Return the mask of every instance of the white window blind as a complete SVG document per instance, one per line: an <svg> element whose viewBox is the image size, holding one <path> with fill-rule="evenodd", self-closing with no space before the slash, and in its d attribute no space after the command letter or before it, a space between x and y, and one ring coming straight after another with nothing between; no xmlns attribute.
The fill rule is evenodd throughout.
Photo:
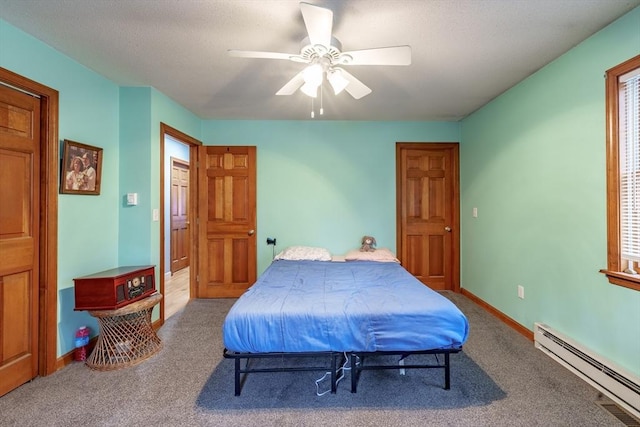
<svg viewBox="0 0 640 427"><path fill-rule="evenodd" d="M619 106L619 122L620 190L620 213L621 251L623 259L640 262L640 68L620 77Z"/></svg>

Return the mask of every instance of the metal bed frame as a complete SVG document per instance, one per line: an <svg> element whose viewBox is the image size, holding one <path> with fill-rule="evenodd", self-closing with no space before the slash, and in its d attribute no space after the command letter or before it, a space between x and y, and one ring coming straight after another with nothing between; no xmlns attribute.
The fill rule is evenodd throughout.
<svg viewBox="0 0 640 427"><path fill-rule="evenodd" d="M367 370L410 369L443 369L445 382L444 389L449 391L450 387L450 354L460 352L463 348L457 348L453 349L422 350L418 351L401 351L403 352L391 351L363 352L350 352L351 381L351 393L357 393L357 385L362 371ZM415 364L383 365L364 365L364 361L367 356L389 355L394 356L401 356L401 362L407 357L416 354L432 354L436 356L437 363L433 364ZM438 355L444 355L444 360L442 364L439 362ZM359 359L359 364L356 360Z"/></svg>
<svg viewBox="0 0 640 427"><path fill-rule="evenodd" d="M344 356L342 352L334 352L330 351L322 352L280 353L281 352L263 353L242 353L229 351L225 347L223 353L224 358L235 360L234 378L235 396L240 396L242 385L248 373L296 372L297 371L328 371L331 375L331 393L336 394L337 386L338 371L342 369L342 365L338 366L337 359ZM275 368L250 368L249 363L251 359L276 359L321 357L324 356L329 359L328 365L316 366L283 367ZM243 368L241 363L242 358L246 360Z"/></svg>
<svg viewBox="0 0 640 427"><path fill-rule="evenodd" d="M335 394L337 390L338 372L343 369L343 365L338 363L338 358L344 358L345 353L332 351L320 352L280 353L243 353L230 351L224 347L223 358L234 359L234 390L235 396L240 396L243 383L248 373L262 373L308 371L328 371L331 375L331 393ZM362 370L407 369L444 369L445 383L444 389L450 389L450 354L460 352L462 347L453 349L406 351L348 352L351 372L351 393L357 393L357 386ZM275 368L249 368L250 359L277 359L323 357L329 358L328 365L318 366L283 367ZM387 355L394 355L401 356L401 360L413 354L432 354L436 356L437 363L433 364L371 365L364 365L364 361L368 356ZM444 355L443 363L439 362L437 355ZM243 367L241 362L244 358L246 361Z"/></svg>

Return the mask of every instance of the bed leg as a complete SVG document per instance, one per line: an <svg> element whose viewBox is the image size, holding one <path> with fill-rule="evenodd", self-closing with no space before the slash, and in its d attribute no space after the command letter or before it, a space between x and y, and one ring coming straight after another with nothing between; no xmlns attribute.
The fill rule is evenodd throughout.
<svg viewBox="0 0 640 427"><path fill-rule="evenodd" d="M332 360L331 365L331 393L334 394L337 392L337 361L336 361L338 356L334 354L331 357Z"/></svg>
<svg viewBox="0 0 640 427"><path fill-rule="evenodd" d="M450 389L450 355L448 352L444 354L445 364L445 389L448 390Z"/></svg>
<svg viewBox="0 0 640 427"><path fill-rule="evenodd" d="M241 367L240 358L235 358L235 372L234 376L235 386L235 396L240 396L241 392L240 375L240 369Z"/></svg>
<svg viewBox="0 0 640 427"><path fill-rule="evenodd" d="M350 357L351 379L351 393L356 393L357 391L357 383L359 374L357 364L356 366L356 362L357 356L353 353L351 353L349 357Z"/></svg>

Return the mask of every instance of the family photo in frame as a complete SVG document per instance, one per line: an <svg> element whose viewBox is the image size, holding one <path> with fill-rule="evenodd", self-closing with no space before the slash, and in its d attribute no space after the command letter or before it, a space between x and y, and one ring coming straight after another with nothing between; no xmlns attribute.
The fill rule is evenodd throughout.
<svg viewBox="0 0 640 427"><path fill-rule="evenodd" d="M60 193L67 194L76 194L99 195L102 167L102 148L92 146L69 140L64 140L62 163L62 169L60 179Z"/></svg>

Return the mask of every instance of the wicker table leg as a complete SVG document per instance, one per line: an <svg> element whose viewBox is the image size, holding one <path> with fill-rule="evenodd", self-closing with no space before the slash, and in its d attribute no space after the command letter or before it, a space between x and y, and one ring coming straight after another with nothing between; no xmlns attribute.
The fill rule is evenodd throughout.
<svg viewBox="0 0 640 427"><path fill-rule="evenodd" d="M97 319L101 330L95 347L85 363L89 368L102 371L119 369L136 365L154 355L161 349L162 345L151 324L151 315L153 307L160 300L161 294L158 298L150 297L134 304L138 306L129 306L116 310L89 311Z"/></svg>

